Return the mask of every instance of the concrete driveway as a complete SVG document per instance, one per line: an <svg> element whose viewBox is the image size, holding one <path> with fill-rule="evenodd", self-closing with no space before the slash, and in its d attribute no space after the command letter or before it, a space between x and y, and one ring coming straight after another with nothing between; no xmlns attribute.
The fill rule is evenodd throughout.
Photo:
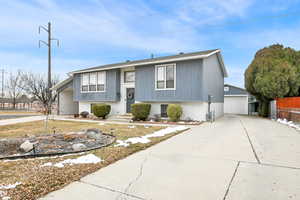
<svg viewBox="0 0 300 200"><path fill-rule="evenodd" d="M106 199L124 200L147 199L180 200L184 199L195 200L203 199L208 200L265 200L300 199L300 133L289 127L270 120L252 117L238 116L224 116L214 123L206 123L200 126L194 127L186 133L174 137L166 141L117 162L67 186L63 189L52 193L43 198L48 200L81 199L87 199L91 200Z"/></svg>

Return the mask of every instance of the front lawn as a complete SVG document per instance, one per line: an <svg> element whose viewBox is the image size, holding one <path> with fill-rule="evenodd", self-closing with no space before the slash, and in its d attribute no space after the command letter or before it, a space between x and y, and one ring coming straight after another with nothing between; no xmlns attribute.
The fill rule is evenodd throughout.
<svg viewBox="0 0 300 200"><path fill-rule="evenodd" d="M154 137L150 138L150 142L144 144L142 143L132 144L126 147L122 146L115 147L115 144L96 150L77 155L71 155L60 157L27 159L11 161L0 161L0 196L8 196L12 199L36 199L52 191L59 189L68 184L79 179L84 176L138 151L146 148L171 137L183 131L178 131L159 137ZM117 140L125 140L129 138L143 136L165 128L166 127L148 126L116 125L117 124L105 124L81 122L61 121L55 121L51 120L48 125L48 133L58 133L74 131L78 131L89 128L98 128L106 133L110 133L116 136ZM0 127L0 139L11 137L20 137L38 134L45 134L45 125L43 121L38 121L19 124L3 126ZM102 159L104 161L94 164L78 164L70 165L68 164L63 167L47 166L41 166L46 163L57 163L64 160L77 158L88 154L93 154ZM16 188L1 190L1 186L5 186L16 183L20 183Z"/></svg>

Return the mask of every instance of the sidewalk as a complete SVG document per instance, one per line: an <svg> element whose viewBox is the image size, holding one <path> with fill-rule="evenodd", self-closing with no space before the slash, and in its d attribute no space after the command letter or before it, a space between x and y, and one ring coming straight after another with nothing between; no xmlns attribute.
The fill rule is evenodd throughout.
<svg viewBox="0 0 300 200"><path fill-rule="evenodd" d="M0 126L7 125L15 124L20 123L29 122L43 120L47 117L45 116L33 116L29 117L25 117L12 119L0 120Z"/></svg>

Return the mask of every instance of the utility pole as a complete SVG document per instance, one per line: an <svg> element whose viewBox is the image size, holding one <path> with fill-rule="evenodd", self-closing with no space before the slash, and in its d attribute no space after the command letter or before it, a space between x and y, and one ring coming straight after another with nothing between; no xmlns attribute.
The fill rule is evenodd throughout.
<svg viewBox="0 0 300 200"><path fill-rule="evenodd" d="M1 90L2 88L1 92L2 102L3 100L2 105L3 110L4 108L4 69L0 70L2 71L2 76L1 81L2 79L2 85Z"/></svg>
<svg viewBox="0 0 300 200"><path fill-rule="evenodd" d="M48 41L46 42L42 40L39 40L39 48L41 47L41 43L42 43L48 47L48 85L47 89L48 97L48 109L49 114L51 114L52 96L50 88L52 87L51 69L51 44L54 39L57 43L57 46L59 46L59 40L54 38L52 38L52 33L51 24L52 23L48 22L48 26L47 27L43 26L39 26L39 35L42 29L48 33Z"/></svg>

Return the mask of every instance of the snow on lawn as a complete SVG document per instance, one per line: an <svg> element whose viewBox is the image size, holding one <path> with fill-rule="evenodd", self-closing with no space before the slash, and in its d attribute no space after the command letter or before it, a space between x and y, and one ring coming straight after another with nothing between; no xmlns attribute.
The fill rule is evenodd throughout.
<svg viewBox="0 0 300 200"><path fill-rule="evenodd" d="M174 127L170 127L154 132L150 134L145 135L141 137L136 137L128 138L128 139L124 141L123 140L119 140L115 141L118 143L114 146L116 147L121 146L126 147L130 145L130 144L143 143L143 144L151 142L152 141L148 138L157 137L161 137L166 135L172 133L179 131L187 130L189 128L185 126L176 126Z"/></svg>
<svg viewBox="0 0 300 200"><path fill-rule="evenodd" d="M21 182L15 182L17 183L6 185L0 185L0 190L5 190L12 189L21 184Z"/></svg>
<svg viewBox="0 0 300 200"><path fill-rule="evenodd" d="M64 167L65 164L71 164L69 165L78 164L94 164L98 163L102 161L103 160L93 154L89 154L87 155L81 156L75 159L67 159L57 163L48 162L43 164L42 167L52 166L60 168Z"/></svg>
<svg viewBox="0 0 300 200"><path fill-rule="evenodd" d="M288 121L288 120L284 118L285 119L279 119L281 118L277 119L277 123L278 122L282 124L284 124L296 129L296 130L300 130L300 126L293 123L295 122L291 121Z"/></svg>
<svg viewBox="0 0 300 200"><path fill-rule="evenodd" d="M6 196L6 192L2 190L7 190L16 188L17 186L21 184L21 182L17 182L13 184L4 185L0 185L0 199L5 200L7 200L12 199L10 197Z"/></svg>

